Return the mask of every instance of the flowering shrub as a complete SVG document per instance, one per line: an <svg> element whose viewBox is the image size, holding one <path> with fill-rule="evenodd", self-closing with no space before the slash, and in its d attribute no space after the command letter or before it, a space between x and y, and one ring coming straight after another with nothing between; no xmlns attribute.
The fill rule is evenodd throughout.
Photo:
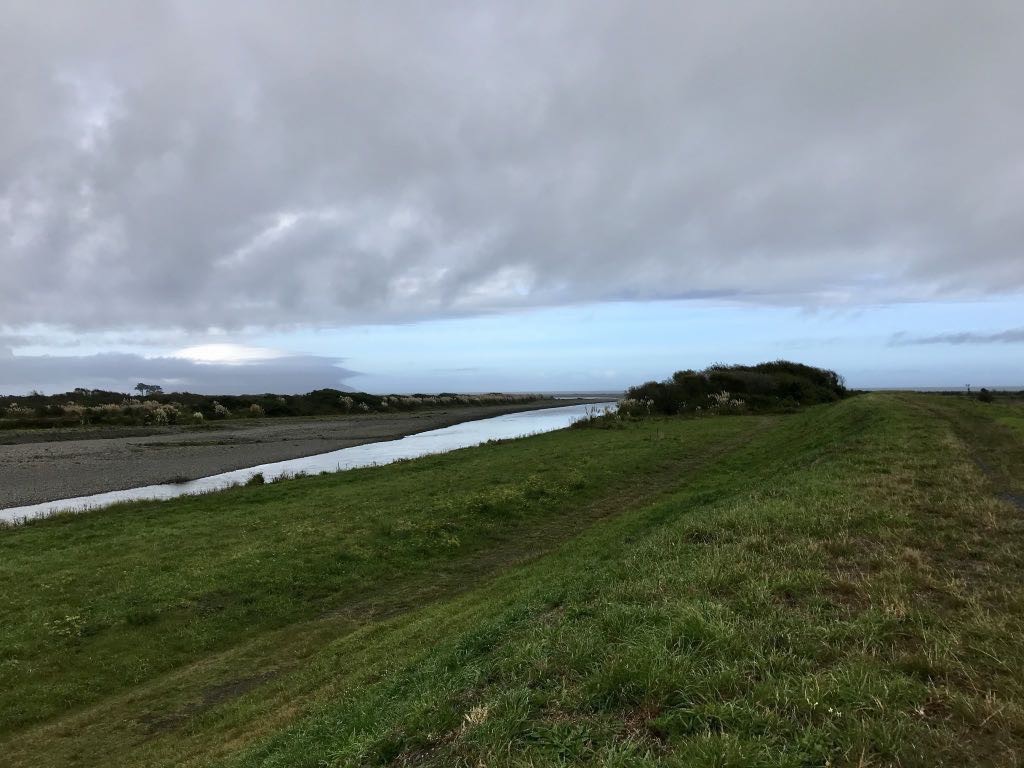
<svg viewBox="0 0 1024 768"><path fill-rule="evenodd" d="M178 404L161 404L152 410L152 422L159 425L176 424L181 412Z"/></svg>
<svg viewBox="0 0 1024 768"><path fill-rule="evenodd" d="M28 418L36 415L35 409L21 406L16 403L11 403L7 409L6 414L8 418Z"/></svg>
<svg viewBox="0 0 1024 768"><path fill-rule="evenodd" d="M214 400L213 406L214 418L226 418L230 416L231 412L230 410L218 402Z"/></svg>
<svg viewBox="0 0 1024 768"><path fill-rule="evenodd" d="M265 409L258 404L254 403L249 407L249 415L252 417L261 417L265 416Z"/></svg>
<svg viewBox="0 0 1024 768"><path fill-rule="evenodd" d="M125 402L119 414L125 417L127 422L134 423L165 425L176 423L179 415L179 404L165 404L154 400L140 401L133 399ZM100 407L110 411L105 405Z"/></svg>
<svg viewBox="0 0 1024 768"><path fill-rule="evenodd" d="M86 414L87 410L84 406L71 402L69 402L62 406L61 407L61 412L65 415L81 418Z"/></svg>
<svg viewBox="0 0 1024 768"><path fill-rule="evenodd" d="M68 424L70 418L80 424L130 424L161 425L176 424L182 412L181 403L163 403L153 400L140 401L134 398L127 398L118 403L105 403L89 406L72 401L35 408L24 407L15 402L10 403L5 411L0 412L8 418L44 420L48 423L59 425Z"/></svg>
<svg viewBox="0 0 1024 768"><path fill-rule="evenodd" d="M728 391L723 391L709 395L710 408L717 410L728 410L735 411L742 410L746 403L742 400L732 398Z"/></svg>
<svg viewBox="0 0 1024 768"><path fill-rule="evenodd" d="M654 405L653 400L649 399L625 398L618 402L617 413L622 417L642 417L650 415Z"/></svg>

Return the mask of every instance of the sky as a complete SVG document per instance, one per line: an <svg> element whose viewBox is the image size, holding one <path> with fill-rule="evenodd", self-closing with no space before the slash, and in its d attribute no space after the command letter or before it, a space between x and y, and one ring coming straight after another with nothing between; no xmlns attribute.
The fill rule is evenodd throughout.
<svg viewBox="0 0 1024 768"><path fill-rule="evenodd" d="M65 391L79 385L127 391L139 381L202 392L301 392L325 386L381 392L610 390L706 364L787 358L835 369L856 387L1024 386L1024 105L1019 80L1024 68L1024 6L1018 2L620 2L498 3L197 2L7 2L0 39L0 392Z"/></svg>

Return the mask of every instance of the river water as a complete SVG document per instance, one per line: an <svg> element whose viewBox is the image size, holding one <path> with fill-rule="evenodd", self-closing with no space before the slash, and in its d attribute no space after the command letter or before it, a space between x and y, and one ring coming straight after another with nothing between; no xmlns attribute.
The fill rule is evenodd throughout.
<svg viewBox="0 0 1024 768"><path fill-rule="evenodd" d="M563 429L585 416L589 410L615 406L614 401L520 412L467 422L391 440L365 444L300 458L264 464L213 475L182 483L153 485L10 508L0 509L0 521L17 522L61 512L81 512L127 501L172 499L184 495L206 493L245 483L256 474L262 474L266 482L300 474L317 474L385 464L477 445L491 440L510 439Z"/></svg>

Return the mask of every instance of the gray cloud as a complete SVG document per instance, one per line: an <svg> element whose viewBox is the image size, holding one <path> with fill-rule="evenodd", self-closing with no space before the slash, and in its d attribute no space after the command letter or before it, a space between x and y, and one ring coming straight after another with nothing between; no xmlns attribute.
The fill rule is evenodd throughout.
<svg viewBox="0 0 1024 768"><path fill-rule="evenodd" d="M13 328L38 323L81 329L238 327L392 321L501 311L510 307L633 298L718 297L751 302L823 305L1024 291L1024 160L1018 78L1024 69L1024 4L1009 2L724 3L398 4L223 2L43 3L6 2L0 33L0 270L0 324Z"/></svg>
<svg viewBox="0 0 1024 768"><path fill-rule="evenodd" d="M83 356L4 356L0 347L0 394L19 394L33 390L51 393L70 391L76 387L84 387L129 392L138 381L162 385L166 391L188 391L207 394L302 393L319 388L351 389L342 383L355 373L340 367L335 359L311 356L295 356L238 364L199 363L174 357L148 358L132 354L102 354Z"/></svg>
<svg viewBox="0 0 1024 768"><path fill-rule="evenodd" d="M1018 343L1024 343L1024 328L1018 328L989 333L967 332L944 333L926 336L910 336L903 333L895 334L892 338L890 343L896 346L915 345L950 344L956 345L969 344Z"/></svg>

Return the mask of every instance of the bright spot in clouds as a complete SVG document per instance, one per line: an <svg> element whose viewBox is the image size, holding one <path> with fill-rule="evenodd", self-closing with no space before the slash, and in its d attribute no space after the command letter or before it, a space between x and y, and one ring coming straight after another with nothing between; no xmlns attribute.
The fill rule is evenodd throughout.
<svg viewBox="0 0 1024 768"><path fill-rule="evenodd" d="M171 356L201 363L240 364L251 362L270 360L284 357L287 353L274 349L227 343L215 343L187 347L176 351Z"/></svg>

